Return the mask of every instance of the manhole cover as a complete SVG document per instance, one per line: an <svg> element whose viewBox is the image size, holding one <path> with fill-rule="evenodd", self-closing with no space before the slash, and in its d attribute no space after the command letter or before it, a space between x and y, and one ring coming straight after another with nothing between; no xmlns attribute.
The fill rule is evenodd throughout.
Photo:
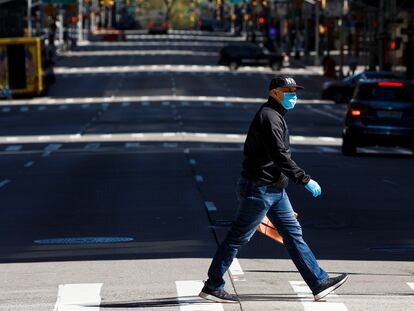
<svg viewBox="0 0 414 311"><path fill-rule="evenodd" d="M77 237L75 238L58 238L48 239L34 240L34 243L39 244L97 244L112 243L116 243L129 242L134 240L133 238L127 237Z"/></svg>
<svg viewBox="0 0 414 311"><path fill-rule="evenodd" d="M385 246L372 247L368 249L375 252L384 252L398 254L414 254L414 245L383 245Z"/></svg>

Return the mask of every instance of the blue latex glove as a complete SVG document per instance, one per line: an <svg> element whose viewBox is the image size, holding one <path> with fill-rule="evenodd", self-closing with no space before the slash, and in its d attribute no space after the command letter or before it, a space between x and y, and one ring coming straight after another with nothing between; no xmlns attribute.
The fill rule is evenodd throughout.
<svg viewBox="0 0 414 311"><path fill-rule="evenodd" d="M305 186L306 189L310 192L311 192L314 197L320 196L321 194L321 188L317 182L311 179L310 180Z"/></svg>

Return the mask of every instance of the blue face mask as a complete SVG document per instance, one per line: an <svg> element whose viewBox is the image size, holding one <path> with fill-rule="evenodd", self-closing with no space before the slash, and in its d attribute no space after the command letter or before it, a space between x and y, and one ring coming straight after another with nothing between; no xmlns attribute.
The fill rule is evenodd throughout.
<svg viewBox="0 0 414 311"><path fill-rule="evenodd" d="M282 103L283 107L288 110L293 109L296 103L297 99L296 93L294 92L286 92L285 94L284 92L284 97L281 103Z"/></svg>

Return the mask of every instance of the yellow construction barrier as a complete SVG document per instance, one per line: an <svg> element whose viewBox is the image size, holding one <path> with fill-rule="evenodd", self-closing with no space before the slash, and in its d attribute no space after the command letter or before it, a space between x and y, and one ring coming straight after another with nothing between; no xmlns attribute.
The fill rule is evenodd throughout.
<svg viewBox="0 0 414 311"><path fill-rule="evenodd" d="M0 97L10 91L13 97L38 95L42 94L44 87L42 73L42 66L41 43L40 38L5 38L0 40Z"/></svg>

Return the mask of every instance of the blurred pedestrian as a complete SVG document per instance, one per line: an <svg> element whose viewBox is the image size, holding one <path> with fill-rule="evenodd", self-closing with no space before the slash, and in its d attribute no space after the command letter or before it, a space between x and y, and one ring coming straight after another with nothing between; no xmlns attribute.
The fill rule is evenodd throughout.
<svg viewBox="0 0 414 311"><path fill-rule="evenodd" d="M238 302L237 296L227 293L224 289L225 282L223 277L242 246L249 242L259 224L266 215L277 228L283 238L284 244L291 258L305 281L312 291L315 300L319 300L344 283L347 278L346 274L331 278L318 264L312 252L303 239L301 227L295 216L286 191L289 179L298 185L302 185L315 197L321 195L321 187L291 159L288 129L284 117L287 112L294 108L297 99L296 90L301 88L292 77L279 76L271 80L269 87L269 97L267 102L260 107L250 126L244 146L244 154L243 169L238 183L237 192L239 203L239 208L230 230L216 252L208 271L208 278L199 296L206 299L218 302Z"/></svg>

